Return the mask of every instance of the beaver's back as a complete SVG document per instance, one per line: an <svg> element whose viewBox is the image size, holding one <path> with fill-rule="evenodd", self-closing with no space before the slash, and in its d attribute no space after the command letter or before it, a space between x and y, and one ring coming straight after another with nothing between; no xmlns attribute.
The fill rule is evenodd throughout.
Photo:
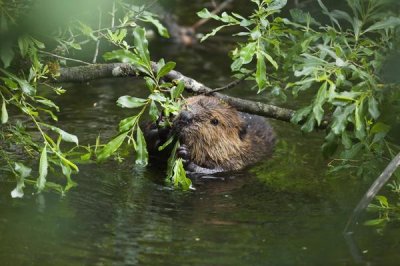
<svg viewBox="0 0 400 266"><path fill-rule="evenodd" d="M247 126L247 132L248 136L251 141L251 152L249 156L245 156L248 164L254 163L258 161L263 157L271 155L276 141L276 136L274 131L272 127L267 120L263 117L256 115L252 115L247 113L239 112L242 119L246 122Z"/></svg>

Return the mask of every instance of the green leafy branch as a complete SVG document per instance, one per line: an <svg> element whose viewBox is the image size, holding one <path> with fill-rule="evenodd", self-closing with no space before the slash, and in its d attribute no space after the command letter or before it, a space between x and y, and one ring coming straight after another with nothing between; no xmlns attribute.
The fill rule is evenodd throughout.
<svg viewBox="0 0 400 266"><path fill-rule="evenodd" d="M266 62L268 62L277 70L278 64L271 54L271 49L279 49L279 42L276 38L281 32L279 29L283 23L280 18L274 18L275 14L280 12L287 2L286 0L272 0L266 1L252 0L257 6L257 10L250 16L246 18L236 13L230 15L225 12L220 16L213 14L206 9L197 13L200 18L213 19L225 24L216 28L202 38L202 41L214 35L223 28L231 26L240 27L241 31L235 36L247 37L246 42L239 44L239 47L232 51L232 56L233 62L231 66L232 71L242 73L248 73L252 71L244 67L255 61L256 67L255 79L259 93L271 85L267 76L267 69Z"/></svg>
<svg viewBox="0 0 400 266"><path fill-rule="evenodd" d="M138 123L147 109L149 116L154 124L159 117L160 113L159 107L161 108L163 116L167 118L171 115L177 115L181 106L180 96L184 90L184 86L182 82L176 84L172 83L163 82L162 78L175 68L175 62L166 62L162 59L159 61L154 70L150 59L150 55L148 49L148 43L145 30L140 27L136 27L133 33L134 46L126 49L109 52L104 55L105 60L116 60L134 65L139 71L145 75L146 86L150 93L147 99L139 98L131 96L121 96L117 101L117 105L123 108L141 108L139 112L133 116L121 120L119 124L119 134L105 145L97 154L97 159L101 161L109 157L116 152L127 138L128 145L132 145L136 153L135 160L135 164L145 166L148 162L148 154L144 135ZM174 186L180 186L184 189L188 189L190 181L187 177L181 160L175 160L175 148L169 161L169 167L167 180L173 180ZM172 142L172 137L169 141L160 148L164 148ZM167 120L163 126L170 126L170 122Z"/></svg>

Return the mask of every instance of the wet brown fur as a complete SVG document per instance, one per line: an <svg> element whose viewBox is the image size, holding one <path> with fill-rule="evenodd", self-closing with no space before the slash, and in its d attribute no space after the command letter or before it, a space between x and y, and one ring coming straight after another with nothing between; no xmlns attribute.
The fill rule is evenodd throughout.
<svg viewBox="0 0 400 266"><path fill-rule="evenodd" d="M186 145L190 154L190 160L201 167L212 169L219 168L226 171L231 170L238 170L243 168L248 165L256 162L266 155L271 154L275 141L275 136L272 128L263 117L241 113L227 104L214 97L204 96L195 96L188 99L184 108L174 121L175 130L178 134L182 145ZM190 123L181 123L182 117L182 112L186 112L186 115L190 115L191 119ZM215 126L215 119L219 122ZM214 124L210 121L214 120Z"/></svg>

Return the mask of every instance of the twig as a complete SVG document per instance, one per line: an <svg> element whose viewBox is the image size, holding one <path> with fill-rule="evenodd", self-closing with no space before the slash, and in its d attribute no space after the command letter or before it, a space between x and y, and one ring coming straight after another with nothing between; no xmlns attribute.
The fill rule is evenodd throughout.
<svg viewBox="0 0 400 266"><path fill-rule="evenodd" d="M75 62L80 63L87 65L92 65L92 63L87 62L80 60L66 57L62 56L52 53L44 51L39 50L38 52L44 54L57 58L66 60Z"/></svg>
<svg viewBox="0 0 400 266"><path fill-rule="evenodd" d="M115 6L115 0L113 2L113 3L111 15L111 28L114 28L115 20L116 7Z"/></svg>
<svg viewBox="0 0 400 266"><path fill-rule="evenodd" d="M100 40L101 33L99 32L97 36L96 46L95 51L94 57L92 62L94 63L92 64L95 64L97 60L99 50ZM98 9L99 11L99 22L98 29L102 28L101 27L102 13L100 6Z"/></svg>
<svg viewBox="0 0 400 266"><path fill-rule="evenodd" d="M211 14L215 14L219 13L219 12L227 7L233 0L226 0L214 9L211 13ZM204 19L206 18L202 19L201 19L195 23L192 27L194 29L195 29L201 26L210 20L208 19L210 18Z"/></svg>
<svg viewBox="0 0 400 266"><path fill-rule="evenodd" d="M256 71L254 70L253 70L248 73L244 75L244 76L237 80L233 81L226 85L225 86L213 89L209 92L206 94L212 94L210 93L218 92L224 90L229 89L234 87L243 81L250 76Z"/></svg>

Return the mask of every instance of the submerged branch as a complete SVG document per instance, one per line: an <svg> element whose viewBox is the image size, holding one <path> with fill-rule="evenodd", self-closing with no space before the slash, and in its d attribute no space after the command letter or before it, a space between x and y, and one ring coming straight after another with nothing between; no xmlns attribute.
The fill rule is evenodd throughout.
<svg viewBox="0 0 400 266"><path fill-rule="evenodd" d="M263 103L241 99L214 92L212 89L197 81L184 75L178 71L172 70L165 77L166 80L171 81L179 81L183 82L187 91L199 94L209 94L221 99L228 103L240 111L272 118L289 122L294 113L294 110L279 107ZM97 79L116 77L137 76L140 74L137 68L127 63L111 63L109 64L95 64L91 65L66 68L61 68L60 75L55 82L84 82ZM156 63L152 62L153 71L157 70Z"/></svg>
<svg viewBox="0 0 400 266"><path fill-rule="evenodd" d="M400 165L400 153L398 153L374 182L365 194L356 207L353 211L348 221L344 230L344 234L350 234L352 227L362 211L366 209L376 195L380 190L387 182L395 171Z"/></svg>

